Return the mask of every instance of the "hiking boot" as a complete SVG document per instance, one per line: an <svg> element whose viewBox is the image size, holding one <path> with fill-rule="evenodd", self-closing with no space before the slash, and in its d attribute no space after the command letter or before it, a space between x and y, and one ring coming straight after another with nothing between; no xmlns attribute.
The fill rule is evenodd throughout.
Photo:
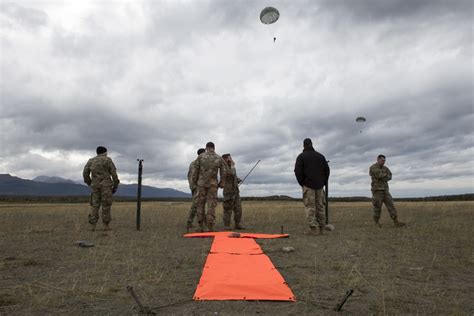
<svg viewBox="0 0 474 316"><path fill-rule="evenodd" d="M316 227L310 227L310 229L303 234L311 236L316 236L320 235L320 230Z"/></svg>
<svg viewBox="0 0 474 316"><path fill-rule="evenodd" d="M404 222L398 221L398 220L396 217L394 220L393 218L394 224L396 227L402 227L406 225Z"/></svg>
<svg viewBox="0 0 474 316"><path fill-rule="evenodd" d="M246 228L242 226L241 227L240 223L236 223L234 227L236 230L243 230Z"/></svg>

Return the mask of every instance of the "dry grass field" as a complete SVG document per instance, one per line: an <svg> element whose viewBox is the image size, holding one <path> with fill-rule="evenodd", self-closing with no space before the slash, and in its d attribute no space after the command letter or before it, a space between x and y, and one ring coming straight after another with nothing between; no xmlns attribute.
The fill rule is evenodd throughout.
<svg viewBox="0 0 474 316"><path fill-rule="evenodd" d="M251 315L256 314L291 315L336 315L333 309L349 287L355 291L344 307L342 314L355 315L384 314L474 315L474 254L473 250L474 202L397 202L400 218L408 223L407 227L395 229L384 209L381 228L373 226L370 203L332 203L330 219L337 229L323 236L313 237L303 235L306 226L302 202L244 202L244 221L248 232L279 233L282 224L290 239L258 240L297 297L297 302L259 302L227 301L195 302L191 300L211 244L211 239L182 239L189 204L182 202L149 202L142 205L142 231L135 231L135 203L114 203L113 208L113 231L88 231L87 217L88 204L0 204L0 315L124 315L139 314L135 304L126 288L128 284L133 286L142 302L157 314L170 315ZM81 248L74 244L77 240L89 240L95 243L95 248ZM222 204L218 208L218 229L222 229ZM285 246L294 246L295 252L285 253L280 250ZM247 267L242 267L241 272L245 275Z"/></svg>

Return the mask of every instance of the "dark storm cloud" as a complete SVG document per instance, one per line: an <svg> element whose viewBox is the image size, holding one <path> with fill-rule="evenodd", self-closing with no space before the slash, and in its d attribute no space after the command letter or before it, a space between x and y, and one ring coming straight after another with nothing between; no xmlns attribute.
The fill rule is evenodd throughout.
<svg viewBox="0 0 474 316"><path fill-rule="evenodd" d="M473 2L469 0L455 0L451 1L439 0L386 0L382 1L372 0L356 0L352 1L336 0L324 0L319 2L320 9L351 17L355 19L370 22L377 22L385 20L402 20L414 18L418 19L423 17L429 19L442 16L452 18L454 14L459 17L459 15L468 18L472 17Z"/></svg>
<svg viewBox="0 0 474 316"><path fill-rule="evenodd" d="M200 1L196 2L142 2L95 5L70 26L60 19L63 9L57 4L43 8L32 4L12 5L1 16L1 23L10 27L2 30L0 140L2 149L1 171L32 177L44 173L79 179L82 166L98 145L106 145L116 161L121 178L127 181L136 179L137 158L145 159L146 183L186 190L187 168L197 149L210 140L216 143L218 153L232 153L241 177L258 161L263 160L242 188L243 195L300 194L293 172L294 162L306 137L312 138L316 148L330 160L332 195L369 195L368 167L379 153L385 153L394 175L394 194L414 195L470 188L474 174L472 160L473 149L472 40L470 3L466 1L327 1L275 2L282 18L274 26L262 26L257 17L264 4L253 1ZM361 115L368 119L364 124L355 123L355 118ZM49 30L38 35L40 27ZM279 35L273 44L273 31Z"/></svg>

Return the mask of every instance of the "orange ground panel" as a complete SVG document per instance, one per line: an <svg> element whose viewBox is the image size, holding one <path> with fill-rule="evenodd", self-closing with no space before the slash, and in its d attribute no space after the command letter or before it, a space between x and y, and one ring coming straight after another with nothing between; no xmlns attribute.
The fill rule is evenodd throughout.
<svg viewBox="0 0 474 316"><path fill-rule="evenodd" d="M254 238L277 238L288 237L288 235L248 234L240 234L240 238L232 238L230 232L217 232L212 233L188 234L184 237L215 237L205 264L201 278L194 295L194 300L264 300L287 301L296 301L296 298L281 275L272 263L269 257L264 254L259 245L255 242Z"/></svg>

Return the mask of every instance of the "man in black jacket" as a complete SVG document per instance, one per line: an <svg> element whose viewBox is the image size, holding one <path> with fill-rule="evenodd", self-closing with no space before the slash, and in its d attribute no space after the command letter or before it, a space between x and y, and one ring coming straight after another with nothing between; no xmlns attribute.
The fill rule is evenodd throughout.
<svg viewBox="0 0 474 316"><path fill-rule="evenodd" d="M303 143L304 147L303 152L297 157L294 170L296 178L302 188L303 194L303 200L310 228L307 234L312 235L319 235L324 233L325 217L324 209L325 203L325 193L323 188L328 182L330 171L328 164L325 157L313 148L311 139L306 138ZM319 226L319 232L317 229Z"/></svg>

